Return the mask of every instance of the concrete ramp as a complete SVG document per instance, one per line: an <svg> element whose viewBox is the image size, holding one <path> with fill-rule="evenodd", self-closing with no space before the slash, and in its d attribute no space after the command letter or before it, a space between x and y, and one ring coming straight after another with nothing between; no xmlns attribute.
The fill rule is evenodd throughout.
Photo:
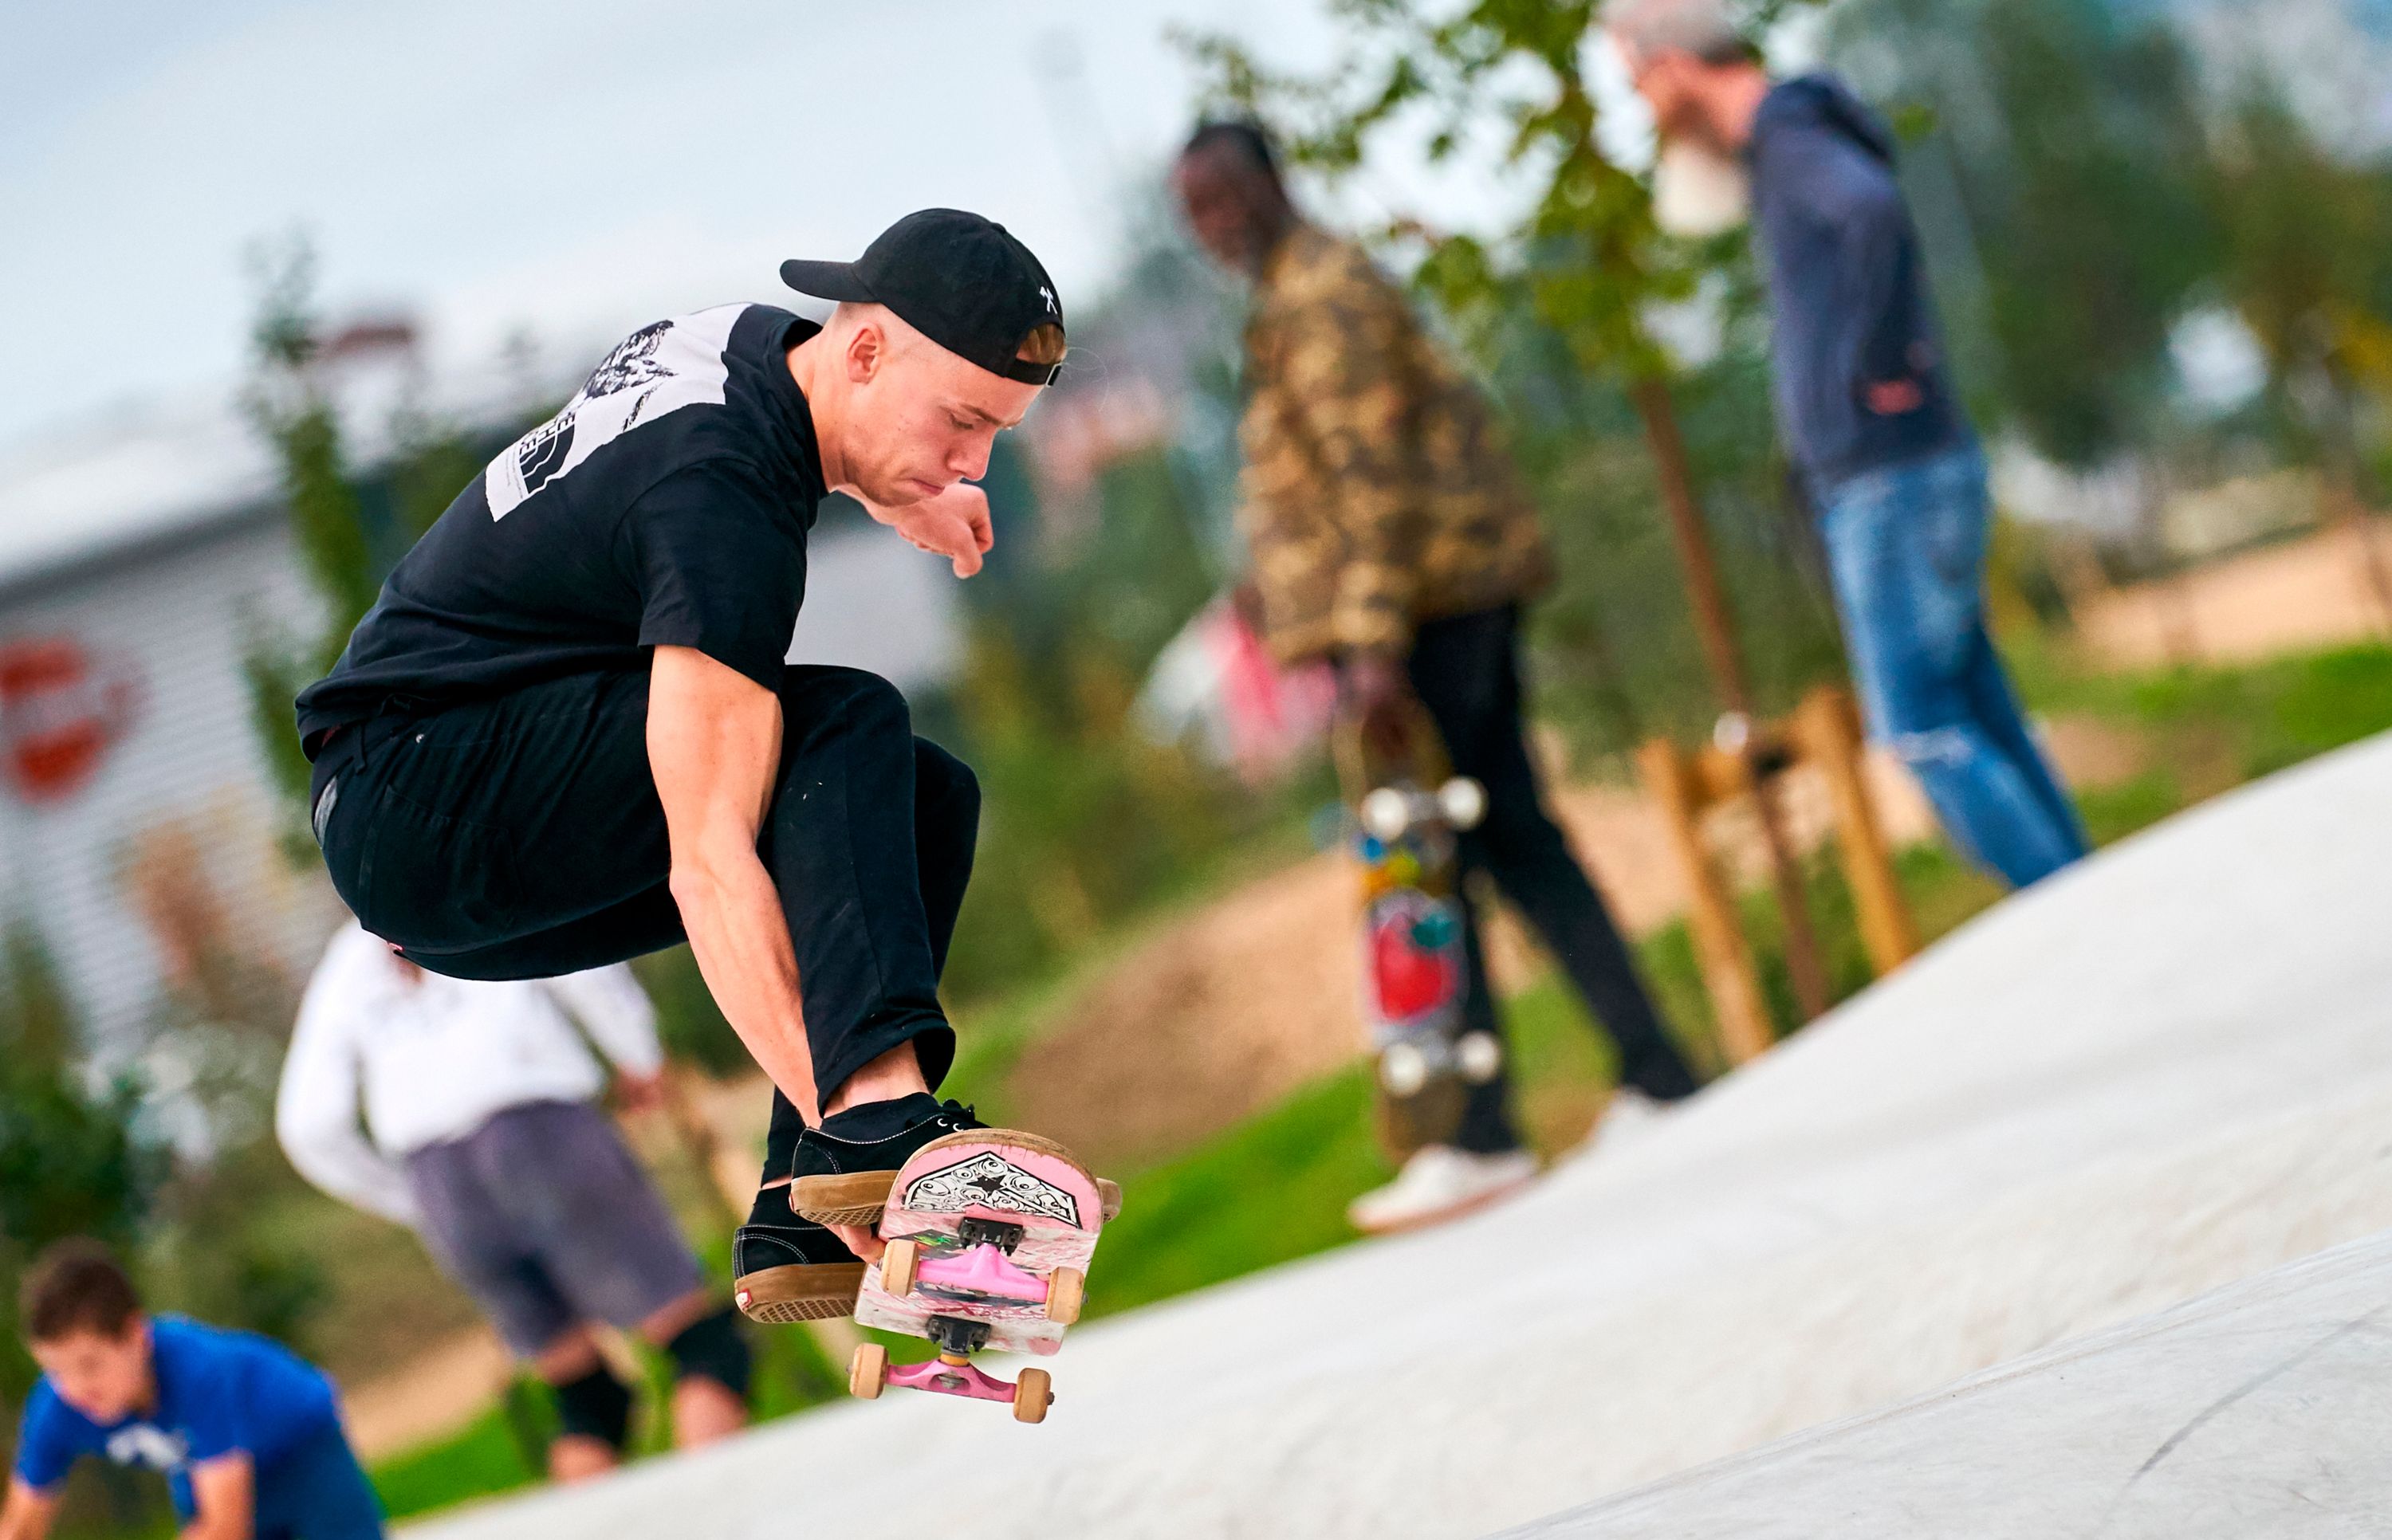
<svg viewBox="0 0 2392 1540"><path fill-rule="evenodd" d="M500 1503L424 1528L441 1540L779 1540L797 1534L928 1534L968 1506L979 1537L1469 1537L1502 1531L1952 1383L2392 1226L2392 740L2374 740L2218 799L2002 905L1885 982L1645 1132L1571 1159L1521 1199L1450 1228L1340 1251L1075 1332L1052 1365L1059 1401L1045 1427L1016 1426L997 1408L915 1394L840 1406L774 1425L693 1458L656 1461L596 1486ZM2173 1391L2146 1455L2189 1413Z"/></svg>
<svg viewBox="0 0 2392 1540"><path fill-rule="evenodd" d="M2214 1292L2190 1303L2008 1364L1898 1407L1845 1420L1506 1534L1505 1540L2052 1540L2078 1536L2122 1540L2317 1540L2392 1533L2392 1234L2376 1236Z"/></svg>

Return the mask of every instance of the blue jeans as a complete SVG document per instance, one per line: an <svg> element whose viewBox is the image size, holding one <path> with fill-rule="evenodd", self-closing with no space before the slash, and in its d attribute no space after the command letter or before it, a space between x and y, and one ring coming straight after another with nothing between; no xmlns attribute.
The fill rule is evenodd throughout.
<svg viewBox="0 0 2392 1540"><path fill-rule="evenodd" d="M1893 750L1916 774L1949 833L1965 853L2015 887L2030 884L2086 854L2086 842L2074 809L2029 732L1984 625L1982 591L1989 513L1983 458L1972 447L1872 471L1824 489L1821 529L1854 672L1872 734Z"/></svg>

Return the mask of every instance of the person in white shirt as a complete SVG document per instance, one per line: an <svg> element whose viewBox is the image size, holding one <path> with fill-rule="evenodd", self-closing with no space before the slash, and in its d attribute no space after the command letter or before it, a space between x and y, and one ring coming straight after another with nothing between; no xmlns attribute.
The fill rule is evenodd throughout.
<svg viewBox="0 0 2392 1540"><path fill-rule="evenodd" d="M562 1431L550 1449L551 1475L572 1481L614 1468L628 1432L631 1393L607 1368L591 1327L597 1321L644 1335L675 1361L674 1430L684 1446L713 1441L745 1425L749 1355L733 1312L713 1294L662 1199L597 1102L608 1079L590 1042L612 1064L618 1099L634 1109L657 1102L663 1064L651 1003L622 964L540 981L474 982L428 974L352 922L334 937L305 993L279 1087L276 1131L299 1173L336 1198L415 1230L442 1266L474 1297L512 1351L555 1391Z"/></svg>

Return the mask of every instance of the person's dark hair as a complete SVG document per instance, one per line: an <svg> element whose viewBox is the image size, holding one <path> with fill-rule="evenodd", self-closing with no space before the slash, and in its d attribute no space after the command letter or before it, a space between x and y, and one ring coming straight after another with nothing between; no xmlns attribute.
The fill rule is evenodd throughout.
<svg viewBox="0 0 2392 1540"><path fill-rule="evenodd" d="M76 1236L57 1242L43 1250L26 1272L20 1288L20 1317L26 1339L34 1343L55 1342L85 1331L119 1339L141 1309L140 1300L129 1277L106 1247L95 1240Z"/></svg>
<svg viewBox="0 0 2392 1540"><path fill-rule="evenodd" d="M1180 151L1183 159L1218 147L1233 151L1252 168L1277 182L1280 176L1277 152L1267 132L1257 123L1243 118L1202 121L1191 134Z"/></svg>

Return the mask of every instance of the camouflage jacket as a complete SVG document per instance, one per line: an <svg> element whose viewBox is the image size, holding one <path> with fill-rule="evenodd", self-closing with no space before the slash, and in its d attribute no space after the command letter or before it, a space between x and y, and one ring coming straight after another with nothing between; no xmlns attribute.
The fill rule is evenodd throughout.
<svg viewBox="0 0 2392 1540"><path fill-rule="evenodd" d="M1499 606L1532 594L1549 578L1550 556L1537 516L1479 393L1436 349L1398 288L1356 245L1298 225L1272 255L1257 287L1246 337L1249 398L1240 431L1246 463L1240 512L1270 649L1284 662L1345 651L1407 652L1418 622Z"/></svg>

